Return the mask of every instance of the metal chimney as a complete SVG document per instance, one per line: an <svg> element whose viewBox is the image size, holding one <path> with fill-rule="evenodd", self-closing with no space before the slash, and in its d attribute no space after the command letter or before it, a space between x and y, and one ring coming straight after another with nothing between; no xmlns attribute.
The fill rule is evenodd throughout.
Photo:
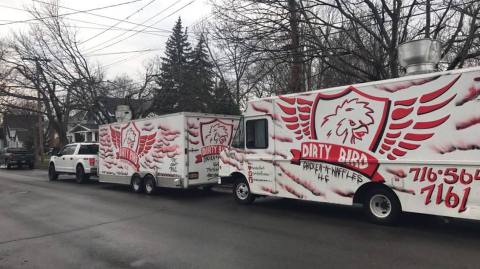
<svg viewBox="0 0 480 269"><path fill-rule="evenodd" d="M132 113L129 106L127 105L118 105L115 112L115 115L117 122L124 122L128 121L132 119Z"/></svg>
<svg viewBox="0 0 480 269"><path fill-rule="evenodd" d="M441 44L439 41L431 39L421 39L407 42L399 45L398 50L398 57L400 65L406 69L406 75L410 75L419 74L429 73L437 71L437 67L439 62L441 58Z"/></svg>

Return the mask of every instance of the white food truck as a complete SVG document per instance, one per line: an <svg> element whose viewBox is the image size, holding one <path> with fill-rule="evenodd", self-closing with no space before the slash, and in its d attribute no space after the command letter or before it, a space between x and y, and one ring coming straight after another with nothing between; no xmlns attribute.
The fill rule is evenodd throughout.
<svg viewBox="0 0 480 269"><path fill-rule="evenodd" d="M218 183L218 164L219 152L229 145L238 126L239 116L232 116L184 112L145 119L126 121L99 126L99 181L131 185L135 192L153 193L157 187L185 188L203 186L207 187Z"/></svg>
<svg viewBox="0 0 480 269"><path fill-rule="evenodd" d="M480 220L480 68L465 69L409 76L394 79L261 99L249 102L231 147L220 153L220 177L235 179L234 198L241 203L251 203L256 196L274 196L347 205L362 204L368 217L373 221L383 223L392 223L402 211Z"/></svg>

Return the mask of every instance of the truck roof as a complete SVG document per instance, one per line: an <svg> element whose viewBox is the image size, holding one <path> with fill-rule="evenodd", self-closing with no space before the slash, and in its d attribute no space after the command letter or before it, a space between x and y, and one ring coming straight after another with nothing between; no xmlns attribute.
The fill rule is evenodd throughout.
<svg viewBox="0 0 480 269"><path fill-rule="evenodd" d="M175 113L167 114L152 116L153 117L135 119L129 121L135 121L133 122L142 121L156 119L170 117L175 116L196 117L217 117L231 119L236 119L240 118L240 115L234 115L214 114L208 113L188 112L179 112ZM102 125L116 124L120 122L118 122L113 122L108 124L104 124Z"/></svg>
<svg viewBox="0 0 480 269"><path fill-rule="evenodd" d="M76 142L74 143L70 143L66 145L97 145L100 143L96 142Z"/></svg>
<svg viewBox="0 0 480 269"><path fill-rule="evenodd" d="M405 81L432 77L444 75L463 73L471 72L480 71L480 66L478 67L474 67L443 71L416 75L412 75L389 79L362 83L338 86L329 88L319 89L305 92L293 93L282 95L284 97L300 95L303 93L316 93L320 92L340 90L346 87L350 86L359 87L375 85L392 83ZM273 96L255 99L248 102L255 102L276 99L278 99L280 95Z"/></svg>

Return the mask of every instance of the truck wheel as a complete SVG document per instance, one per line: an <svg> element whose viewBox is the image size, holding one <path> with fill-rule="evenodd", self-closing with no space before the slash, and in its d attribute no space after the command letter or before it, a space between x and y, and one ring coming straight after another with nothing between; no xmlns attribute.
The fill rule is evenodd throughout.
<svg viewBox="0 0 480 269"><path fill-rule="evenodd" d="M89 175L86 174L82 165L77 165L76 170L76 182L80 184L84 183L89 180Z"/></svg>
<svg viewBox="0 0 480 269"><path fill-rule="evenodd" d="M143 183L141 177L139 175L135 175L132 177L131 184L132 189L135 193L139 193L143 192Z"/></svg>
<svg viewBox="0 0 480 269"><path fill-rule="evenodd" d="M7 169L11 169L11 165L9 164L7 159L5 159L4 164Z"/></svg>
<svg viewBox="0 0 480 269"><path fill-rule="evenodd" d="M30 169L34 169L34 165L35 164L31 163L29 164L28 165L29 170Z"/></svg>
<svg viewBox="0 0 480 269"><path fill-rule="evenodd" d="M146 175L143 180L146 194L151 195L155 193L156 189L156 184L155 179L150 175Z"/></svg>
<svg viewBox="0 0 480 269"><path fill-rule="evenodd" d="M48 175L50 181L56 181L58 178L58 173L56 171L54 164L50 164L49 166Z"/></svg>
<svg viewBox="0 0 480 269"><path fill-rule="evenodd" d="M397 221L400 216L401 212L401 205L398 199L393 192L387 189L383 188L374 188L368 192L364 203L364 207L365 213L369 220L372 222L380 224L393 224Z"/></svg>
<svg viewBox="0 0 480 269"><path fill-rule="evenodd" d="M256 199L255 195L251 193L250 188L248 182L244 179L240 179L235 182L233 190L233 194L236 201L241 204L250 204Z"/></svg>

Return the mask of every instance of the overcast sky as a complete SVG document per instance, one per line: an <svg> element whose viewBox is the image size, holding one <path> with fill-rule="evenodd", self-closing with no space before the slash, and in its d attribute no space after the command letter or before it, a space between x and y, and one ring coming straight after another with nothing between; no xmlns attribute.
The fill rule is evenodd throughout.
<svg viewBox="0 0 480 269"><path fill-rule="evenodd" d="M83 51L92 63L97 62L106 68L107 78L111 79L117 75L126 74L138 79L143 67L144 63L156 55L161 55L170 31L178 17L182 18L183 26L193 26L209 16L210 8L205 0L140 0L140 1L120 6L89 12L101 16L96 16L91 14L81 13L65 16L69 24L78 27L79 39ZM40 5L32 0L0 0L0 24L30 19L32 18L28 12L20 10L33 4ZM135 0L60 0L59 5L65 7L60 9L60 14L71 13L77 10L86 10L133 1ZM0 25L0 38L8 36L11 31L18 31L27 27L28 23L18 23L7 25ZM150 25L156 29L123 22L119 22L102 16L123 20L131 15L127 21L139 24ZM100 56L95 54L114 53L150 49L154 51L105 55ZM117 28L132 30L127 32L119 29L111 29L103 33L102 32L113 25ZM193 41L194 37L191 33L189 38ZM50 0L37 0L41 2Z"/></svg>

